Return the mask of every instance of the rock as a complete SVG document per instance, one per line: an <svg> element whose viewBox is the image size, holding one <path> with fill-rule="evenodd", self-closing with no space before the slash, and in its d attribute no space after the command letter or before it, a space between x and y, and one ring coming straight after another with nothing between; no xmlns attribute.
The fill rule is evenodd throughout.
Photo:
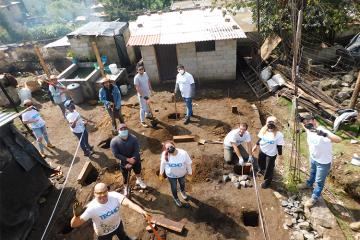
<svg viewBox="0 0 360 240"><path fill-rule="evenodd" d="M296 221L299 223L303 222L305 221L301 218L300 218Z"/></svg>
<svg viewBox="0 0 360 240"><path fill-rule="evenodd" d="M239 189L241 188L240 182L235 182L233 183L236 188Z"/></svg>
<svg viewBox="0 0 360 240"><path fill-rule="evenodd" d="M349 87L343 87L340 91L340 92L344 92L347 93L351 96L354 91L354 89Z"/></svg>
<svg viewBox="0 0 360 240"><path fill-rule="evenodd" d="M289 228L284 222L283 226L284 230L288 230Z"/></svg>
<svg viewBox="0 0 360 240"><path fill-rule="evenodd" d="M248 175L241 175L243 176L239 176L239 181L244 181L248 180Z"/></svg>
<svg viewBox="0 0 360 240"><path fill-rule="evenodd" d="M295 240L304 240L304 236L302 232L298 231L294 231L292 234L292 239Z"/></svg>
<svg viewBox="0 0 360 240"><path fill-rule="evenodd" d="M304 210L302 208L298 207L294 209L294 212L297 213L304 213Z"/></svg>
<svg viewBox="0 0 360 240"><path fill-rule="evenodd" d="M350 141L351 144L355 144L359 142L358 140L353 139L351 140Z"/></svg>
<svg viewBox="0 0 360 240"><path fill-rule="evenodd" d="M237 176L233 176L230 178L232 183L238 182L238 177Z"/></svg>
<svg viewBox="0 0 360 240"><path fill-rule="evenodd" d="M316 226L321 226L325 228L333 228L338 225L335 218L331 212L327 207L325 203L320 205L318 203L318 205L311 208L310 219L313 226L315 226L316 231L317 230L319 229Z"/></svg>
<svg viewBox="0 0 360 240"><path fill-rule="evenodd" d="M345 87L350 87L351 85L351 84L344 82L340 84L342 85L340 86Z"/></svg>
<svg viewBox="0 0 360 240"><path fill-rule="evenodd" d="M288 201L288 207L292 207L291 208L293 207L293 202Z"/></svg>
<svg viewBox="0 0 360 240"><path fill-rule="evenodd" d="M246 183L246 187L252 187L252 182L249 180L247 180Z"/></svg>
<svg viewBox="0 0 360 240"><path fill-rule="evenodd" d="M278 199L281 200L283 197L282 196L279 192L275 191L273 191L274 196Z"/></svg>
<svg viewBox="0 0 360 240"><path fill-rule="evenodd" d="M352 230L356 231L360 231L360 221L356 222L354 222L349 225Z"/></svg>
<svg viewBox="0 0 360 240"><path fill-rule="evenodd" d="M229 175L223 175L223 182L226 182L230 180Z"/></svg>
<svg viewBox="0 0 360 240"><path fill-rule="evenodd" d="M293 213L294 218L298 219L299 218L299 214L297 213Z"/></svg>
<svg viewBox="0 0 360 240"><path fill-rule="evenodd" d="M246 181L240 181L240 185L245 188L246 186Z"/></svg>
<svg viewBox="0 0 360 240"><path fill-rule="evenodd" d="M346 107L350 105L350 99L346 99L348 100L344 100L341 104L341 105Z"/></svg>
<svg viewBox="0 0 360 240"><path fill-rule="evenodd" d="M292 218L291 220L292 224L296 224L297 222L296 218Z"/></svg>
<svg viewBox="0 0 360 240"><path fill-rule="evenodd" d="M335 97L334 97L336 101L340 102L344 102L343 101L350 98L352 96L347 92L339 92L338 95L337 93Z"/></svg>
<svg viewBox="0 0 360 240"><path fill-rule="evenodd" d="M293 223L292 219L286 219L285 221L285 225L289 227L292 227L294 223Z"/></svg>
<svg viewBox="0 0 360 240"><path fill-rule="evenodd" d="M305 221L298 224L298 225L300 229L308 231L311 229L310 224L309 222Z"/></svg>
<svg viewBox="0 0 360 240"><path fill-rule="evenodd" d="M307 234L304 234L305 239L310 240L314 240L315 239L314 235L310 233L305 233Z"/></svg>
<svg viewBox="0 0 360 240"><path fill-rule="evenodd" d="M336 79L331 79L331 78L329 79L324 79L320 81L319 87L324 91L325 91L331 88L333 83L337 81L339 79L334 78Z"/></svg>
<svg viewBox="0 0 360 240"><path fill-rule="evenodd" d="M326 91L325 90L325 94L331 97L333 97L337 94L338 94L340 90L338 89L331 89Z"/></svg>
<svg viewBox="0 0 360 240"><path fill-rule="evenodd" d="M232 177L236 175L233 173L229 173L228 175L230 179L234 178Z"/></svg>
<svg viewBox="0 0 360 240"><path fill-rule="evenodd" d="M341 79L345 82L348 83L352 83L354 81L354 77L353 74L347 74L343 76L342 77Z"/></svg>
<svg viewBox="0 0 360 240"><path fill-rule="evenodd" d="M281 206L284 207L288 206L288 202L286 200L282 200L284 201L281 201Z"/></svg>
<svg viewBox="0 0 360 240"><path fill-rule="evenodd" d="M342 81L338 79L334 79L334 80L331 85L331 88L337 88L341 86L342 85Z"/></svg>

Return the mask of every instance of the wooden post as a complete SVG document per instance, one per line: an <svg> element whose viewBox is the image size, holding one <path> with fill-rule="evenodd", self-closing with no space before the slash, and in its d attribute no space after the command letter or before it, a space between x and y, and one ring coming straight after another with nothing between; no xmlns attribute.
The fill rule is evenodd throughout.
<svg viewBox="0 0 360 240"><path fill-rule="evenodd" d="M357 102L358 96L359 96L360 88L360 73L359 71L358 75L354 91L352 95L350 103L349 108L354 109Z"/></svg>
<svg viewBox="0 0 360 240"><path fill-rule="evenodd" d="M106 76L104 71L104 67L102 62L101 59L96 43L97 42L92 42L92 47L96 57L97 61L98 64L100 69L101 75L101 76L105 78Z"/></svg>
<svg viewBox="0 0 360 240"><path fill-rule="evenodd" d="M46 64L45 63L43 56L38 46L36 46L34 47L35 51L35 52L39 59L41 65L44 71L48 78L50 77L50 72Z"/></svg>

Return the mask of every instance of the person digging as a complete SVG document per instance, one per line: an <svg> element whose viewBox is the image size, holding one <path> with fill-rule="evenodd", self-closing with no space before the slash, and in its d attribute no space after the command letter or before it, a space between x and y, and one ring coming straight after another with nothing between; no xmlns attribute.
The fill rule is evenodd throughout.
<svg viewBox="0 0 360 240"><path fill-rule="evenodd" d="M131 238L125 233L123 224L120 213L122 206L125 206L144 216L145 219L150 219L151 217L148 213L139 206L131 201L123 195L117 192L113 191L108 192L108 188L106 184L102 183L97 183L94 188L94 199L87 204L85 210L79 202L75 201L73 208L73 216L70 223L72 228L78 228L90 219L92 220L94 229L98 240L111 240L113 236L117 236L119 240L126 240L137 239L135 238Z"/></svg>
<svg viewBox="0 0 360 240"><path fill-rule="evenodd" d="M309 149L310 163L310 176L308 180L304 183L298 185L299 189L312 189L315 182L317 184L313 190L311 198L304 203L305 207L310 208L317 202L320 197L325 184L326 178L330 171L333 158L332 151L332 143L338 143L342 141L342 139L323 127L319 126L313 115L308 114L310 115L306 115L301 119L307 134L307 141Z"/></svg>
<svg viewBox="0 0 360 240"><path fill-rule="evenodd" d="M128 129L126 124L122 123L119 127L119 134L111 140L110 145L113 154L116 158L120 160L120 169L122 173L124 181L124 195L128 196L129 192L128 187L129 175L132 169L136 175L136 184L140 186L140 188L145 189L147 186L143 181L141 177L141 169L140 148L139 143L136 137L132 134L128 134Z"/></svg>
<svg viewBox="0 0 360 240"><path fill-rule="evenodd" d="M179 199L177 193L177 182L179 182L180 188L180 194L185 201L188 201L188 196L185 191L185 176L188 175L188 180L192 180L192 168L191 166L192 162L190 157L188 153L184 150L179 148L175 148L175 142L168 140L163 143L163 151L161 155L161 159L159 175L159 180L162 181L164 180L164 171L169 181L173 198L175 203L178 207L182 207L183 203Z"/></svg>

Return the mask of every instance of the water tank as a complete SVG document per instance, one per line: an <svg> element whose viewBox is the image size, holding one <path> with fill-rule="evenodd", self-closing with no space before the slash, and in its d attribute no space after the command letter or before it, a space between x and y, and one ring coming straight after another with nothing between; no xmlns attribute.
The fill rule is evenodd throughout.
<svg viewBox="0 0 360 240"><path fill-rule="evenodd" d="M79 83L72 83L67 86L68 92L68 93L74 102L74 103L78 105L84 102L84 97L82 91L82 89Z"/></svg>

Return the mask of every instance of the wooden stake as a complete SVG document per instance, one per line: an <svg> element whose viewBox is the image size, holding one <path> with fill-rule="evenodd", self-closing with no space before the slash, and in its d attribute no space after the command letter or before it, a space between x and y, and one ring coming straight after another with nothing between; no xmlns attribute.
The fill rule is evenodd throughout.
<svg viewBox="0 0 360 240"><path fill-rule="evenodd" d="M352 95L350 103L349 108L354 109L357 102L358 96L359 96L360 88L360 73L359 71L358 75L354 91Z"/></svg>
<svg viewBox="0 0 360 240"><path fill-rule="evenodd" d="M101 75L101 76L105 78L106 76L104 71L104 67L102 62L101 59L97 46L96 42L92 42L92 47L96 57L97 61L98 64L100 69Z"/></svg>
<svg viewBox="0 0 360 240"><path fill-rule="evenodd" d="M44 71L48 78L50 77L50 72L46 64L45 63L43 56L38 46L35 46L34 48L35 52L39 59L41 65Z"/></svg>

